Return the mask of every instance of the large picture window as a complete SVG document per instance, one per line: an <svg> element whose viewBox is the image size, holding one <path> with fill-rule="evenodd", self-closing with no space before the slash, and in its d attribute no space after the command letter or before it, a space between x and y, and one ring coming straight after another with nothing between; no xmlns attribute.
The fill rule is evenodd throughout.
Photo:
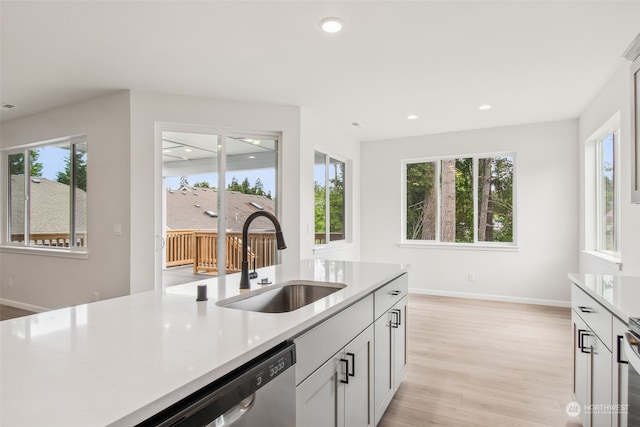
<svg viewBox="0 0 640 427"><path fill-rule="evenodd" d="M87 246L87 144L85 138L67 138L29 147L22 150L12 150L6 156L8 176L7 207L8 231L4 241L8 244L16 246L77 249L84 250Z"/></svg>
<svg viewBox="0 0 640 427"><path fill-rule="evenodd" d="M445 243L491 243L515 244L514 221L514 202L515 154L510 154L470 156L404 161L404 189L403 193L404 219L403 240Z"/></svg>
<svg viewBox="0 0 640 427"><path fill-rule="evenodd" d="M315 182L314 186L315 204L315 234L314 241L315 245L325 245L331 242L346 240L345 219L345 180L346 166L345 162L323 153L316 151L315 156L314 174Z"/></svg>

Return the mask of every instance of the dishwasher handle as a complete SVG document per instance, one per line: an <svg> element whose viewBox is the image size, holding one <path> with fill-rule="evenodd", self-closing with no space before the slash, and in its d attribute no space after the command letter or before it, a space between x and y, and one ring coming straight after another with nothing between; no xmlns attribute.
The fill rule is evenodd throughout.
<svg viewBox="0 0 640 427"><path fill-rule="evenodd" d="M255 393L253 393L235 406L217 418L205 427L212 427L231 426L235 423L250 410L252 410L255 399Z"/></svg>

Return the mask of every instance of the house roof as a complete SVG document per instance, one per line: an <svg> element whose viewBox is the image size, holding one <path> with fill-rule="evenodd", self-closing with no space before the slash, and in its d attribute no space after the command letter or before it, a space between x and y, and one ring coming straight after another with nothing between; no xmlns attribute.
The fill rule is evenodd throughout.
<svg viewBox="0 0 640 427"><path fill-rule="evenodd" d="M166 229L194 229L215 230L219 227L217 217L220 213L218 207L218 191L214 189L184 187L179 190L166 189ZM226 190L226 230L241 231L244 223L250 214L259 210L258 205L266 211L275 214L275 201L264 196L250 195ZM273 224L265 218L258 218L252 223L251 230L274 230ZM218 214L214 217L206 213L207 212Z"/></svg>
<svg viewBox="0 0 640 427"><path fill-rule="evenodd" d="M166 229L187 229L218 230L218 192L214 189L184 187L179 190L166 190ZM37 234L48 233L69 233L69 186L64 184L41 177L33 177L31 183L31 233ZM275 201L264 196L250 195L228 190L225 193L227 203L226 216L226 229L240 232L248 216L261 208L275 215ZM21 234L24 229L24 187L25 181L22 176L11 175L11 234ZM86 232L87 195L85 191L76 189L77 205L77 232ZM271 231L275 228L268 219L258 217L252 224L251 229L255 231L260 230ZM208 212L216 215L211 216Z"/></svg>
<svg viewBox="0 0 640 427"><path fill-rule="evenodd" d="M69 233L70 201L69 186L43 177L32 177L30 185L30 211L31 215L30 232L34 234L49 233L59 233L64 234ZM21 234L24 229L24 213L25 205L24 200L25 188L25 176L11 175L11 234ZM84 190L76 189L76 231L83 233L87 231L86 219L87 195Z"/></svg>

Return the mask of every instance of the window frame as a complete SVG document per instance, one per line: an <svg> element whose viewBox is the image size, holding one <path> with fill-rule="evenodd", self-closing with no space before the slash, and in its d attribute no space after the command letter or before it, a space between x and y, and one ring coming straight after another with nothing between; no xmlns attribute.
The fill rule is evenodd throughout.
<svg viewBox="0 0 640 427"><path fill-rule="evenodd" d="M593 219L594 223L590 226L591 230L594 234L592 239L593 245L592 250L598 254L610 259L620 259L621 256L620 249L620 159L619 155L620 149L620 128L618 124L614 122L613 127L608 127L604 130L596 133L594 138L590 139L593 146L593 168L594 178L592 182L593 187L590 190L594 192ZM603 142L609 135L613 135L613 212L613 251L607 250L605 240L606 240L605 231L603 225L604 216L603 195L602 185L603 181L603 167L602 146Z"/></svg>
<svg viewBox="0 0 640 427"><path fill-rule="evenodd" d="M401 159L401 200L400 204L401 214L400 247L421 247L426 248L433 247L449 249L504 250L519 250L518 244L517 183L518 156L516 151L501 151L497 152L490 152L470 154L457 154L406 159ZM473 221L474 225L473 236L474 242L440 242L441 218L441 182L436 188L436 197L438 201L438 206L436 210L436 240L407 239L407 165L420 163L435 162L436 166L436 175L440 177L442 160L454 160L472 158L472 178L473 188L472 192L473 204ZM478 159L501 157L507 156L513 159L513 186L512 203L513 229L512 242L478 241Z"/></svg>
<svg viewBox="0 0 640 427"><path fill-rule="evenodd" d="M85 144L85 152L88 153L88 143L86 135L74 135L1 149L1 162L0 172L2 176L2 198L6 207L2 209L2 230L0 238L0 252L26 253L76 258L88 258L89 247L88 242L88 230L85 237L85 246L76 246L77 221L76 204L76 190L77 183L75 173L77 166L76 150L78 144ZM36 245L30 243L31 211L31 205L29 201L32 184L30 173L31 163L30 151L45 147L59 146L64 143L68 144L71 163L69 173L69 247ZM9 155L23 154L24 158L24 187L25 191L24 210L24 237L23 242L11 242L11 215L12 211L11 192L11 177L9 165ZM88 200L87 197L86 220L88 229Z"/></svg>
<svg viewBox="0 0 640 427"><path fill-rule="evenodd" d="M325 149L318 147L314 147L314 169L315 167L315 156L318 154L325 156L325 243L319 244L315 244L315 195L314 199L314 241L313 245L314 251L319 251L347 245L351 242L350 212L351 194L351 160ZM330 204L329 177L330 173L329 168L332 159L340 162L344 164L344 196L343 239L335 240L330 240Z"/></svg>

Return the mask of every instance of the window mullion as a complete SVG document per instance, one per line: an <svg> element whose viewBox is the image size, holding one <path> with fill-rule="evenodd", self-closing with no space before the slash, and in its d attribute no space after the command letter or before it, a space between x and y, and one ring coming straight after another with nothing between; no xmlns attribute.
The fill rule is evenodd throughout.
<svg viewBox="0 0 640 427"><path fill-rule="evenodd" d="M30 201L31 179L30 174L31 164L31 160L30 151L28 148L24 153L24 199L24 235L23 242L24 246L30 246L30 224L31 218Z"/></svg>
<svg viewBox="0 0 640 427"><path fill-rule="evenodd" d="M77 163L76 154L76 143L70 143L70 166L69 164L70 198L69 217L70 237L69 248L75 247L77 242L76 237L76 189L77 185L76 178Z"/></svg>
<svg viewBox="0 0 640 427"><path fill-rule="evenodd" d="M436 167L435 169L437 185L435 186L436 194L436 211L435 238L435 242L440 242L441 240L440 235L441 237L441 169L442 159L435 162Z"/></svg>
<svg viewBox="0 0 640 427"><path fill-rule="evenodd" d="M325 154L325 241L327 245L331 242L330 237L330 223L331 219L330 214L330 183L329 179L330 175L330 156Z"/></svg>
<svg viewBox="0 0 640 427"><path fill-rule="evenodd" d="M478 210L478 158L473 156L472 161L472 186L473 208L473 242L478 244L478 217L479 219Z"/></svg>

